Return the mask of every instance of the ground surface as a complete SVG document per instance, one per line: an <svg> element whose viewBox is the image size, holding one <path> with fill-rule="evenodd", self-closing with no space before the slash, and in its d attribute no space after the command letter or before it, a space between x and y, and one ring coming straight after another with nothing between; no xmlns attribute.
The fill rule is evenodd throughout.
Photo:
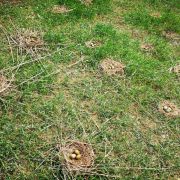
<svg viewBox="0 0 180 180"><path fill-rule="evenodd" d="M169 101L180 107L179 77L178 73L171 73L169 69L179 64L179 44L180 26L179 5L178 0L111 0L95 0L90 4L83 5L79 0L31 0L18 2L0 1L0 72L9 79L11 86L0 97L0 179L110 179L180 179L179 168L179 118L167 116L158 111L159 104L164 101ZM62 170L62 165L58 158L57 144L65 145L70 140L76 140L90 143L94 149L95 157L94 169L86 175L71 175ZM23 29L41 32L43 38L45 51L40 49L35 55L30 51L17 52L17 47L11 41L11 36ZM99 63L107 57L120 62L126 66L124 76L115 75L111 76L102 73L99 68ZM89 41L99 42L92 47L86 46ZM63 8L58 9L55 5L64 5ZM40 60L36 59L41 56Z"/></svg>

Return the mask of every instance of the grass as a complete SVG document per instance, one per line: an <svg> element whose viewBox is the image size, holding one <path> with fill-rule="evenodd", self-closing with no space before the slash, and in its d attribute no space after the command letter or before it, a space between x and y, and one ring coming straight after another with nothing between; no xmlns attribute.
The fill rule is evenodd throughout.
<svg viewBox="0 0 180 180"><path fill-rule="evenodd" d="M33 29L43 32L43 38L48 47L49 56L45 53L41 54L43 60L26 64L17 69L12 70L12 68L22 63L27 62L36 58L29 55L21 54L17 55L17 49L13 46L13 58L4 32L0 30L0 71L10 79L13 73L15 75L12 90L8 95L0 97L0 179L93 179L179 179L179 147L178 143L179 125L179 119L167 117L159 113L158 108L159 103L164 100L170 100L180 107L179 78L174 73L169 73L169 69L179 63L179 47L176 39L164 37L163 32L174 32L177 36L180 32L179 15L179 6L177 0L166 1L152 0L116 0L108 1L95 0L91 6L85 6L77 0L62 0L38 1L30 0L14 5L8 3L0 4L0 23L9 35L13 34L16 29L24 28ZM65 145L68 140L76 140L90 143L95 151L95 169L90 173L78 175L71 175L63 171L62 165L58 158L57 144ZM110 77L101 73L98 68L101 61L109 57L126 65L126 77ZM56 4L64 5L73 10L66 14L52 14L51 9ZM85 42L92 40L100 41L102 45L93 49L85 47ZM153 51L145 52L140 49L142 43L149 43L153 45ZM161 16L157 17L151 16L151 12L159 12Z"/></svg>

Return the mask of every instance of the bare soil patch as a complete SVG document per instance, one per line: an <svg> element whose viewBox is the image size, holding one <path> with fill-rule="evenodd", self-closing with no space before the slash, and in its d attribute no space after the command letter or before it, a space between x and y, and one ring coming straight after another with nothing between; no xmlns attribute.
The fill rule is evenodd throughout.
<svg viewBox="0 0 180 180"><path fill-rule="evenodd" d="M110 75L119 75L123 76L125 72L124 73L125 65L120 62L115 61L111 59L107 59L103 60L100 64L99 67L102 72L107 74Z"/></svg>
<svg viewBox="0 0 180 180"><path fill-rule="evenodd" d="M68 144L64 147L63 147L61 151L64 157L65 163L65 167L71 172L75 171L84 172L89 172L94 163L94 153L92 148L91 145L83 142L76 142L75 141Z"/></svg>
<svg viewBox="0 0 180 180"><path fill-rule="evenodd" d="M180 115L180 109L172 102L168 101L164 101L160 103L159 106L159 112L163 114L168 117L179 117Z"/></svg>

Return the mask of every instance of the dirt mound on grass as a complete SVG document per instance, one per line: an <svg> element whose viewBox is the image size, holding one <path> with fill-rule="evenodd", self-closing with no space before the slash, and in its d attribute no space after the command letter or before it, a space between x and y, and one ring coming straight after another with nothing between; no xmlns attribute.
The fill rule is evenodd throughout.
<svg viewBox="0 0 180 180"><path fill-rule="evenodd" d="M63 147L61 151L64 157L65 162L65 166L70 172L75 171L87 172L90 171L91 167L93 166L94 160L94 153L92 148L91 145L88 144L83 142L79 142L75 141L77 142L72 142L64 147ZM75 154L76 152L77 150L80 155L78 159ZM73 156L74 154L74 158Z"/></svg>
<svg viewBox="0 0 180 180"><path fill-rule="evenodd" d="M110 75L119 75L123 76L124 75L124 71L125 65L119 62L115 61L111 59L107 59L103 60L100 64L99 67L102 72L107 74Z"/></svg>
<svg viewBox="0 0 180 180"><path fill-rule="evenodd" d="M180 117L180 109L173 103L169 101L164 101L160 103L159 106L159 112L163 114L168 117Z"/></svg>

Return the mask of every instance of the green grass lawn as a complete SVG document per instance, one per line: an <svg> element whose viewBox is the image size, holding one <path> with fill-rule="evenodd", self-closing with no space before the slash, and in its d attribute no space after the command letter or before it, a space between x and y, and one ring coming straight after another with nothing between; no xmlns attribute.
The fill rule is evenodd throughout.
<svg viewBox="0 0 180 180"><path fill-rule="evenodd" d="M172 73L169 69L180 64L180 16L179 12L180 8L179 0L94 0L91 5L86 5L78 0L26 0L13 4L9 1L0 3L0 74L7 78L11 84L4 94L0 92L0 179L4 180L25 179L49 180L54 179L100 180L111 179L161 179L178 180L180 173L179 125L180 120L178 116L174 117L166 116L158 111L159 104L164 101L170 101L180 108L180 88L179 73ZM71 174L64 170L57 145L64 145L69 141L79 141L86 142L92 145L95 155L95 161L91 172L76 174ZM44 43L42 49L36 51L35 55L26 51L19 52L17 46L11 42L17 32L25 31L25 29L32 30L40 33ZM110 58L123 63L126 67L124 76L109 76L100 72L99 65L102 59ZM55 13L51 11L55 5L64 5L69 11L64 13ZM92 48L87 48L86 43L91 40L101 42L99 46ZM142 50L143 44L150 45L150 49Z"/></svg>

